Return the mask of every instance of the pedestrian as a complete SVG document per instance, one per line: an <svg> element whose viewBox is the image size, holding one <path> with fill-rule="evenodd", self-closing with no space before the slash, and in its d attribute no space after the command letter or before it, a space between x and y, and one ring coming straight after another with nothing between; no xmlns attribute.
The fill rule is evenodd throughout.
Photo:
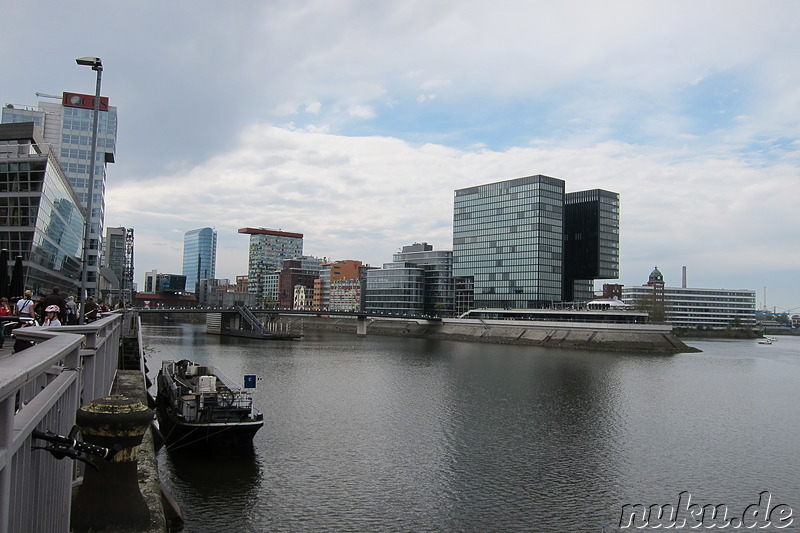
<svg viewBox="0 0 800 533"><path fill-rule="evenodd" d="M45 315L43 323L43 326L61 326L61 321L59 320L59 316L61 311L58 305L50 305L45 308Z"/></svg>
<svg viewBox="0 0 800 533"><path fill-rule="evenodd" d="M46 297L43 302L44 309L56 304L59 308L59 320L66 323L67 319L66 315L67 311L66 301L60 293L60 289L58 286L54 286L51 294Z"/></svg>
<svg viewBox="0 0 800 533"><path fill-rule="evenodd" d="M32 300L32 290L26 290L22 299L18 300L15 307L17 316L28 318L35 319L34 308L34 303Z"/></svg>
<svg viewBox="0 0 800 533"><path fill-rule="evenodd" d="M39 299L34 305L34 318L38 325L42 323L45 317L45 308L47 307L44 303L46 296L42 294Z"/></svg>
<svg viewBox="0 0 800 533"><path fill-rule="evenodd" d="M67 325L74 325L78 323L78 307L75 301L75 297L71 295L67 299L66 303L67 311Z"/></svg>
<svg viewBox="0 0 800 533"><path fill-rule="evenodd" d="M13 312L10 306L6 297L2 297L0 300L0 348L3 348L4 341L6 334L5 330L6 328L7 322L4 321L4 317L11 316Z"/></svg>
<svg viewBox="0 0 800 533"><path fill-rule="evenodd" d="M94 302L93 297L89 296L86 301L84 311L84 316L87 323L94 320L98 318L99 306Z"/></svg>

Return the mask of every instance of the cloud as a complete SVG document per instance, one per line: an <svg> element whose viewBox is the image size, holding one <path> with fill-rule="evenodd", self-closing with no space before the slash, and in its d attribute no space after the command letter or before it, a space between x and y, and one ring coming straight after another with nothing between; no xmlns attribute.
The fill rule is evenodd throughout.
<svg viewBox="0 0 800 533"><path fill-rule="evenodd" d="M246 238L234 233L238 225L277 225L306 233L308 253L383 263L403 244L425 240L448 249L453 188L538 173L564 178L570 190L603 187L622 194L622 281L639 283L657 261L666 273L686 264L698 284L797 285L798 261L790 228L799 159L800 71L799 2L776 0L765 5L742 0L676 1L536 2L505 0L491 5L479 0L368 2L362 0L270 2L239 9L204 0L191 8L145 0L132 4L106 5L90 19L70 5L35 3L0 33L5 102L33 105L33 92L92 91L92 73L73 64L75 56L100 55L104 62L103 91L120 110L117 162L109 168L107 222L137 228L137 277L146 270L178 271L181 246L168 235L211 224L220 231L220 271L231 277L246 269ZM787 308L800 299L797 289L780 292ZM29 40L30 26L51 39ZM39 5L51 15L42 20Z"/></svg>
<svg viewBox="0 0 800 533"><path fill-rule="evenodd" d="M319 114L320 111L322 107L321 103L317 101L316 101L307 105L305 109L306 113L315 114Z"/></svg>
<svg viewBox="0 0 800 533"><path fill-rule="evenodd" d="M782 239L782 249L791 250L791 229L773 221L790 219L795 208L791 195L781 194L797 181L797 168L782 164L767 169L754 167L734 155L694 154L690 157L681 150L660 150L613 142L571 147L544 144L501 151L466 151L430 144L416 146L398 139L379 137L351 137L258 125L243 134L235 151L217 156L184 175L162 177L146 190L131 186L109 190L108 210L117 217L137 219L137 240L159 242L158 253L163 257L165 228L185 231L214 222L225 255L219 258L219 275L231 278L246 271L247 239L235 233L243 226L269 227L304 233L306 253L334 259L359 259L377 266L391 260L391 254L407 243L426 241L441 249L451 249L453 189L538 173L564 178L568 191L595 188L611 189L621 194L622 277L627 283L640 284L654 264L675 270L687 264L697 281L716 287L715 272L724 271L743 288L756 288L761 277L800 269L800 253L774 254L775 238ZM172 245L173 269L178 269L179 249ZM772 217L765 219L753 215L768 209ZM148 256L137 247L137 263Z"/></svg>

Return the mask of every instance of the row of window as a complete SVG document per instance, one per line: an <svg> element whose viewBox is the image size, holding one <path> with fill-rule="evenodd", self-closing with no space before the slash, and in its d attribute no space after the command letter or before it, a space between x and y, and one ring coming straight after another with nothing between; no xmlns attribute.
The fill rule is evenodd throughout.
<svg viewBox="0 0 800 533"><path fill-rule="evenodd" d="M678 292L665 290L665 297L669 299L678 301L687 300L733 302L737 301L755 303L755 292L747 290L739 291L732 291L698 290L686 289L688 290ZM644 295L653 295L653 287L626 287L624 290L624 295L629 293L633 296L641 294Z"/></svg>
<svg viewBox="0 0 800 533"><path fill-rule="evenodd" d="M454 246L459 244L479 242L484 242L488 240L501 240L505 241L521 239L527 239L531 242L540 242L545 239L550 239L554 242L561 243L563 238L560 226L545 224L529 224L531 225L509 226L503 226L499 228L474 228L454 227L453 232L453 240Z"/></svg>
<svg viewBox="0 0 800 533"><path fill-rule="evenodd" d="M64 133L62 135L62 145L76 145L80 147L84 147L91 146L91 141L92 139L90 135L80 135ZM98 136L97 141L97 147L99 153L105 150L110 151L114 151L115 141L113 137L102 137ZM85 159L89 159L89 155L87 155Z"/></svg>

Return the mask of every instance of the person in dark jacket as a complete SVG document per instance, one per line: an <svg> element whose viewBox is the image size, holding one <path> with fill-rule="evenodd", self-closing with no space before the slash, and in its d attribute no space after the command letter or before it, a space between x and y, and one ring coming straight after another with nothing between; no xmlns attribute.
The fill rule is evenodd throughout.
<svg viewBox="0 0 800 533"><path fill-rule="evenodd" d="M86 301L85 305L84 314L85 320L87 323L97 319L100 311L100 308L98 304L94 302L93 297L89 296Z"/></svg>
<svg viewBox="0 0 800 533"><path fill-rule="evenodd" d="M55 286L52 290L52 293L46 297L42 303L43 305L42 310L52 305L57 305L59 308L59 318L62 323L67 324L67 309L66 300L61 296L59 287Z"/></svg>

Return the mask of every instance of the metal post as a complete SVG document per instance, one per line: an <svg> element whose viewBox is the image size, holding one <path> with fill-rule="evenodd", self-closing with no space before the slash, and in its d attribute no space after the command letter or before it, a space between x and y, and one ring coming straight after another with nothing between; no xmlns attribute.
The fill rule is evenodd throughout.
<svg viewBox="0 0 800 533"><path fill-rule="evenodd" d="M83 264L81 282L81 303L79 315L79 324L83 325L85 321L85 308L87 296L89 248L90 249L95 170L100 101L102 66L101 58L81 58L76 60L79 65L87 65L97 72L94 105L92 135L91 158L89 168L88 191L86 220L84 234Z"/></svg>

